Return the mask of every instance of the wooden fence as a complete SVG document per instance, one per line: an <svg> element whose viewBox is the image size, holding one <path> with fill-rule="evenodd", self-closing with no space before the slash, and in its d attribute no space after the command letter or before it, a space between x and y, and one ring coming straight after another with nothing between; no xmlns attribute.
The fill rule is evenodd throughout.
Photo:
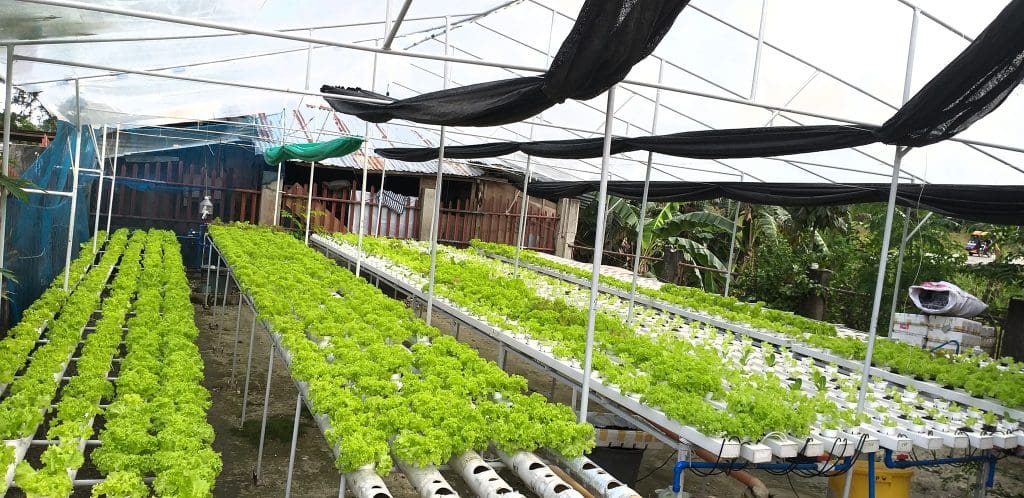
<svg viewBox="0 0 1024 498"><path fill-rule="evenodd" d="M326 189L321 185L315 183L313 190L313 226L332 232L346 233L358 230L358 222L361 192L359 188L353 188L337 191ZM409 198L401 214L384 207L378 216L378 205L375 188L371 187L368 191L364 221L367 228L365 233L397 238L417 238L419 231L420 209L416 198ZM309 194L307 185L295 184L285 187L282 196L282 209L289 211L301 219L305 217L307 199Z"/></svg>
<svg viewBox="0 0 1024 498"><path fill-rule="evenodd" d="M470 201L458 201L442 207L440 212L438 241L447 244L465 246L473 239L510 244L516 243L519 218L520 200L515 198L488 199L475 208ZM356 187L335 191L326 189L320 184L313 184L313 226L322 228L327 231L347 233L358 229L360 189ZM417 198L409 198L401 214L384 208L378 218L378 204L375 198L375 188L371 187L368 193L365 220L367 228L366 233L396 238L426 238L426 233L421 234L422 208ZM554 252L556 234L557 216L532 207L528 212L525 245L532 250ZM282 207L300 219L305 217L308 190L306 185L294 184L285 187L282 196Z"/></svg>
<svg viewBox="0 0 1024 498"><path fill-rule="evenodd" d="M259 209L260 190L230 186L238 183L248 186L251 182L240 179L236 182L230 175L215 171L209 176L202 166L181 161L140 163L132 162L119 165L112 208L113 224L117 226L157 226L179 230L200 221L199 204L205 195L210 195L214 208L213 217L226 221L245 221L256 224ZM105 218L109 193L110 182L106 179L101 207L101 218ZM97 200L96 193L98 182L94 182L90 215L95 215Z"/></svg>
<svg viewBox="0 0 1024 498"><path fill-rule="evenodd" d="M514 245L517 241L521 199L515 198L496 199L490 198L474 207L470 201L457 201L441 208L438 240L447 244L466 245L473 239ZM554 214L545 214L543 210L531 207L527 211L527 219L524 246L531 249L546 252L554 252L558 217Z"/></svg>

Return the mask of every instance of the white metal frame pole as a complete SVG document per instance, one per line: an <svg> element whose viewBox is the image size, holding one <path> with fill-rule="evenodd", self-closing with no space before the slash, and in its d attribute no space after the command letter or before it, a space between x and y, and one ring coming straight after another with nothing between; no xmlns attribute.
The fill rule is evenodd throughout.
<svg viewBox="0 0 1024 498"><path fill-rule="evenodd" d="M514 260L513 277L517 277L520 261L520 254L524 244L525 235L527 220L527 212L529 208L528 186L532 173L532 156L527 155L526 168L523 184L521 208ZM532 139L532 127L531 125L530 141Z"/></svg>
<svg viewBox="0 0 1024 498"><path fill-rule="evenodd" d="M514 259L513 277L517 276L520 264L521 250L524 246L526 224L528 219L529 202L528 191L528 185L532 175L532 156L527 154L526 168L522 193L523 196L519 221L519 228ZM554 24L554 19L555 13L552 9L549 27L549 35L546 49L544 53L545 57L545 65L550 64L550 55ZM533 140L535 127L531 123L529 136L529 140Z"/></svg>
<svg viewBox="0 0 1024 498"><path fill-rule="evenodd" d="M9 176L10 144L12 93L13 89L12 77L13 79L14 45L6 45L6 67L3 136L2 176ZM0 270L4 269L6 248L7 189L0 187ZM0 297L3 293L4 274L0 271Z"/></svg>
<svg viewBox="0 0 1024 498"><path fill-rule="evenodd" d="M391 0L385 0L385 21L384 25L385 39L381 47L389 51L394 37L404 20L412 0L406 0L400 10L393 27L391 23ZM380 236L381 219L383 212L383 202L378 202L375 227L373 232L374 236ZM381 177L378 192L383 192L385 183L387 159L381 157ZM373 75L374 81L374 92L376 88L377 62L375 55L374 64L374 71ZM359 247L359 257L361 257L361 244ZM387 59L384 59L384 63L387 64Z"/></svg>
<svg viewBox="0 0 1024 498"><path fill-rule="evenodd" d="M75 223L75 218L77 206L78 182L78 178L81 156L81 133L82 121L81 117L80 84L76 78L75 83L76 117L76 148L72 163L72 181L71 198L69 214L69 221L65 261L65 266L63 284L63 288L66 292L69 288L69 273L72 254Z"/></svg>
<svg viewBox="0 0 1024 498"><path fill-rule="evenodd" d="M282 167L283 161L277 163L277 174L275 180L275 194L273 220L272 222L273 226L279 225L279 219L282 183Z"/></svg>
<svg viewBox="0 0 1024 498"><path fill-rule="evenodd" d="M612 86L607 93L607 101L602 160L601 174L599 188L595 239L594 244L587 331L586 336L585 353L579 415L578 420L582 423L586 422L589 402L596 315L599 290L599 281L605 233L607 196L610 156L611 140L614 116L615 90L617 86Z"/></svg>
<svg viewBox="0 0 1024 498"><path fill-rule="evenodd" d="M430 242L430 262L428 280L428 291L425 321L429 326L432 322L432 316L435 284L437 253L437 244L439 228L439 221L442 197L443 171L446 131L446 126L440 126L438 166L436 175L433 212L431 221ZM445 55L449 54L450 46L449 32L451 27L449 18L445 17ZM447 89L450 83L450 63L444 62L444 79L443 88Z"/></svg>
<svg viewBox="0 0 1024 498"><path fill-rule="evenodd" d="M115 141L112 162L112 171L110 191L108 197L108 208L106 224L106 228L107 236L109 237L112 215L112 208L115 191L117 172L117 167L119 148L120 128L120 124L117 124L115 131Z"/></svg>
<svg viewBox="0 0 1024 498"><path fill-rule="evenodd" d="M646 167L643 190L638 221L635 252L633 262L629 302L627 316L627 323L632 324L639 270L640 265L644 231L644 225L646 221L646 210L648 205L649 187L654 155L653 151L649 152ZM656 89L651 131L652 135L656 134L662 89ZM664 60L659 58L659 65L658 82L661 83L663 78Z"/></svg>
<svg viewBox="0 0 1024 498"><path fill-rule="evenodd" d="M369 148L371 123L367 122L365 126L363 149L363 162L359 210L356 263L355 274L358 278L361 273L363 236L367 233L366 225L368 218L366 211L367 181L368 183ZM370 90L375 92L379 54L375 52L372 59ZM384 25L385 33L388 31L390 19L390 0L385 0L385 21ZM383 189L383 175L380 188ZM380 208L382 203L378 202Z"/></svg>
<svg viewBox="0 0 1024 498"><path fill-rule="evenodd" d="M872 362L873 351L877 335L877 322L879 318L882 295L885 280L897 192L899 181L899 175L902 159L911 148L897 146L895 155L887 205L885 225L875 288L869 325L868 342L861 375L861 383L858 394L857 415L863 413ZM911 82L917 39L919 16L919 11L915 9L912 21L906 66L903 93L903 103L909 100ZM849 498L852 481L852 472L847 472L844 484L843 498Z"/></svg>
<svg viewBox="0 0 1024 498"><path fill-rule="evenodd" d="M736 201L734 218L730 241L730 246L728 259L725 285L723 295L725 296L729 296L731 287L735 258L735 249L738 227L741 211L741 203ZM741 174L740 181L744 181L745 175Z"/></svg>
<svg viewBox="0 0 1024 498"><path fill-rule="evenodd" d="M312 222L311 218L312 214L312 208L313 196L314 182L315 162L310 162L310 171L308 193L308 199L305 223L305 233L304 242L307 246L309 242L310 231Z"/></svg>
<svg viewBox="0 0 1024 498"><path fill-rule="evenodd" d="M97 188L96 211L94 219L93 236L93 246L92 250L94 255L97 253L97 249L99 228L99 220L100 218L103 193L107 142L107 125L104 124L102 130L102 142L101 149L99 153L99 184Z"/></svg>

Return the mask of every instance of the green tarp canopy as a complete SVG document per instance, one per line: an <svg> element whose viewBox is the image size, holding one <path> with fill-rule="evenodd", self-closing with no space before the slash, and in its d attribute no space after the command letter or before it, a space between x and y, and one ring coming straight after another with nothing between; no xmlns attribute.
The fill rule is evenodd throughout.
<svg viewBox="0 0 1024 498"><path fill-rule="evenodd" d="M290 144L267 149L263 155L265 162L271 166L287 160L301 160L307 162L320 161L327 158L345 156L359 149L363 142L361 137L340 137L329 141L323 142Z"/></svg>

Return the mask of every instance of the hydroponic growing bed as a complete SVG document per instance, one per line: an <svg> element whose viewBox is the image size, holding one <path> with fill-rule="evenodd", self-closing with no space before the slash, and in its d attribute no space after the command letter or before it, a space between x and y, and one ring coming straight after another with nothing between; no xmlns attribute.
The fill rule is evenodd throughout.
<svg viewBox="0 0 1024 498"><path fill-rule="evenodd" d="M210 394L202 387L203 365L194 341L198 332L193 321L189 289L176 236L168 231L116 231L108 240L104 232L96 234L103 251L96 255L88 242L70 268L70 290L63 290L61 275L0 344L0 436L3 440L0 468L6 469L3 491L12 485L31 497L67 497L78 487L92 486L92 496L209 496L221 467L220 455L212 450L213 430L206 421ZM96 477L78 478L85 469Z"/></svg>
<svg viewBox="0 0 1024 498"><path fill-rule="evenodd" d="M305 401L336 455L336 463L357 496L388 496L387 489L377 475L386 475L396 467L406 475L422 497L454 493L438 469L448 463L477 495L516 495L476 452L493 446L503 461L539 496L581 496L530 452L544 448L603 496L631 496L636 494L582 456L594 444L592 426L577 423L569 407L550 403L538 394L527 394L525 378L504 373L498 366L479 357L475 351L423 323L401 302L385 297L378 289L308 248L288 233L242 225L211 227L213 250L227 262L227 269L253 305Z"/></svg>
<svg viewBox="0 0 1024 498"><path fill-rule="evenodd" d="M843 455L841 442L859 441L866 435L890 451L907 452L912 448L981 450L1016 447L1023 435L1008 411L987 412L919 392L910 378L893 384L880 377L873 382L865 415L854 417L859 371L823 361L728 331L655 308L642 307L631 324L626 322L628 305L622 298L602 294L595 346L595 380L707 436L689 441L713 452L722 451L714 442L737 438L746 442L741 448L751 455L760 443L770 446L775 457L822 451ZM510 265L482 257L473 251L439 248L435 286L438 299L475 316L515 338L535 342L542 353L579 370L589 292L574 283L522 269L515 280ZM425 243L363 239L367 267L416 288L425 283L430 259ZM326 245L333 245L350 257L355 257L354 238L340 235L338 243L317 238ZM1015 380L1006 364L991 367Z"/></svg>

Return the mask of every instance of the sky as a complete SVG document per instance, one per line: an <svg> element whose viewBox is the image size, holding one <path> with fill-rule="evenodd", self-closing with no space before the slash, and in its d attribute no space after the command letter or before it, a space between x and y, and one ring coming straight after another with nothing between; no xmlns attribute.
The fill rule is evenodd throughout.
<svg viewBox="0 0 1024 498"><path fill-rule="evenodd" d="M842 2L835 0L693 0L654 53L635 67L627 79L655 83L664 58L663 83L671 87L744 99L765 103L880 125L902 102L913 9L897 0ZM327 46L308 50L308 43L246 35L192 40L21 46L16 54L133 69L160 69L170 74L300 90L327 84L371 88L400 99L443 88L444 63L394 55L375 57L366 52ZM84 122L131 125L219 118L259 112L273 113L323 99L132 75L81 79ZM454 27L449 36L452 56L544 68L569 30L582 0L523 0L468 24L458 20L510 2L497 0L470 3L436 0L413 0L408 19L448 15ZM313 37L371 46L383 38L387 2L379 0L327 1L266 0L258 4L244 0L132 0L108 2L121 7L265 29L279 29L375 23L312 31ZM653 180L717 181L888 182L895 148L874 144L858 149L777 158L711 161L656 156ZM5 0L0 3L0 39L21 39L60 36L139 36L209 33L213 30ZM974 150L962 144L944 143L909 152L902 162L909 178L935 183L1024 184L1024 174L1000 162L1004 161L1024 170L1024 154L989 148ZM663 90L656 131L662 133L717 128L829 123L822 119L790 115ZM449 129L451 143L599 136L603 129L604 95L587 102L566 102L532 120L545 126L520 123L503 127ZM22 61L15 64L15 83L41 93L41 100L65 119L75 118L74 84L61 80L99 75L104 71ZM916 91L970 42L922 15L919 20L909 95ZM918 7L973 37L1006 5L1001 1L914 0ZM623 83L617 92L614 134L646 135L652 132L656 91ZM1018 129L1024 105L1019 87L1004 106L963 134L966 138L1024 148ZM406 20L393 47L418 53L441 54L444 50L444 19ZM534 160L534 165L553 177L596 179L600 160L580 161ZM535 73L451 63L452 86ZM613 179L643 179L646 153L616 157L610 162ZM761 6L766 6L764 41L757 86L752 84ZM525 157L509 156L511 163L525 164ZM392 17L402 1L391 0Z"/></svg>

